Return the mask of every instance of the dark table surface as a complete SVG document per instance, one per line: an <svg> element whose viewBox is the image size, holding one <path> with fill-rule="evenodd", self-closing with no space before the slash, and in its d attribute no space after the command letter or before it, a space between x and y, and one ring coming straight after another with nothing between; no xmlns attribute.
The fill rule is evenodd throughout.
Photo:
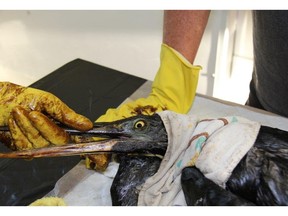
<svg viewBox="0 0 288 216"><path fill-rule="evenodd" d="M76 59L68 63L31 85L31 87L44 90L52 93L58 97L69 106L77 112L87 117L92 121L96 120L99 116L105 113L108 108L116 107L140 87L147 80L130 75L80 59ZM28 205L32 202L42 197L52 190L57 181L80 161L80 156L75 156L71 157L51 158L43 158L31 160L15 159L0 159L0 206L23 206ZM7 151L7 148L1 144L0 151Z"/></svg>

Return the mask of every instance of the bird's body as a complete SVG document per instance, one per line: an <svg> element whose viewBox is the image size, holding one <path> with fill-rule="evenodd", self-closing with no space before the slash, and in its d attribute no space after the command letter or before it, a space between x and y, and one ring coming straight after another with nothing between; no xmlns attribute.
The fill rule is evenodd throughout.
<svg viewBox="0 0 288 216"><path fill-rule="evenodd" d="M240 162L234 170L226 185L228 190L236 194L240 195L244 198L258 205L288 205L288 133L285 131L269 127L261 126L261 127L254 145Z"/></svg>
<svg viewBox="0 0 288 216"><path fill-rule="evenodd" d="M183 190L186 190L186 200L191 205L199 205L199 203L203 205L260 205L258 206L267 205L288 205L288 133L285 131L264 126L261 127L253 147L248 152L241 160L232 173L226 184L226 190L222 191L223 189L216 185L211 186L212 183L192 167L183 169L182 183ZM199 187L195 186L195 182L202 182ZM221 193L224 198L220 199ZM207 195L210 195L214 193L214 197ZM194 191L202 191L197 193ZM238 195L238 199L234 197ZM218 196L215 195L217 192Z"/></svg>
<svg viewBox="0 0 288 216"><path fill-rule="evenodd" d="M117 206L137 206L138 202L138 198L141 187L147 179L155 174L160 166L161 160L158 156L128 155L130 156L124 155L119 156L119 168L115 176L110 190L111 194L112 201L112 205Z"/></svg>
<svg viewBox="0 0 288 216"><path fill-rule="evenodd" d="M187 205L200 206L251 206L256 204L244 199L217 185L212 181L204 176L197 168L193 166L194 167L187 167L183 169L181 179L181 183Z"/></svg>

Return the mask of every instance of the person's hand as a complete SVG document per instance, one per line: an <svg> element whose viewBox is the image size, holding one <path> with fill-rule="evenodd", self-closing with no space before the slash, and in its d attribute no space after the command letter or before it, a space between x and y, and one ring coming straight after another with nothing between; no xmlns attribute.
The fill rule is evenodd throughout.
<svg viewBox="0 0 288 216"><path fill-rule="evenodd" d="M85 131L90 129L93 127L93 123L87 118L76 113L58 98L54 95L48 92L33 88L20 86L9 82L0 82L0 126L9 126L9 132L1 132L0 137L0 141L4 142L8 147L14 150L21 150L44 147L51 144L60 145L66 144L69 140L68 134L62 129L56 125L55 120L68 126L81 131Z"/></svg>
<svg viewBox="0 0 288 216"><path fill-rule="evenodd" d="M126 103L115 109L113 108L109 109L106 113L96 120L98 122L108 122L117 120L140 114L150 115L165 110L171 110L180 113L186 113L189 111L194 99L198 81L199 72L201 68L200 66L194 66L188 62L185 58L176 51L163 43L161 48L160 67L153 82L151 92L147 98L140 98L134 101ZM89 168L101 170L105 170L109 162L109 156L105 153L100 155L90 155L86 157L86 166Z"/></svg>

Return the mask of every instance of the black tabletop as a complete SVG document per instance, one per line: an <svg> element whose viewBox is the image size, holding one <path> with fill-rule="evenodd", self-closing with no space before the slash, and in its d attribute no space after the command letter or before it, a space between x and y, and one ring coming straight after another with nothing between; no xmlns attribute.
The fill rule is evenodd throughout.
<svg viewBox="0 0 288 216"><path fill-rule="evenodd" d="M100 115L104 114L108 108L116 107L140 87L146 80L141 78L130 75L80 59L76 59L68 63L31 85L32 87L44 90L52 93L58 97L77 112L84 115L94 122ZM0 159L0 206L21 206L28 205L37 199L42 197L52 190L56 182L80 161L80 156L72 156L74 157L46 158L29 160L17 159ZM1 144L0 151L7 151L7 148Z"/></svg>

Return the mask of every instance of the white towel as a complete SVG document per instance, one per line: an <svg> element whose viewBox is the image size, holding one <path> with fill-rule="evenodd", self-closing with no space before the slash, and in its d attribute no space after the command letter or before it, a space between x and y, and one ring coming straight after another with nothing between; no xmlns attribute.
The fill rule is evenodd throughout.
<svg viewBox="0 0 288 216"><path fill-rule="evenodd" d="M179 114L170 111L158 112L163 121L168 134L168 148L157 173L153 176L147 179L141 189L138 201L138 205L142 206L147 205L147 206L158 205L162 206L171 205L186 205L181 187L181 172L184 167L194 165L200 169L205 176L221 186L224 186L234 168L253 145L259 132L260 126L258 122L251 121L242 117L232 116L216 119L208 119L199 121L196 116Z"/></svg>

